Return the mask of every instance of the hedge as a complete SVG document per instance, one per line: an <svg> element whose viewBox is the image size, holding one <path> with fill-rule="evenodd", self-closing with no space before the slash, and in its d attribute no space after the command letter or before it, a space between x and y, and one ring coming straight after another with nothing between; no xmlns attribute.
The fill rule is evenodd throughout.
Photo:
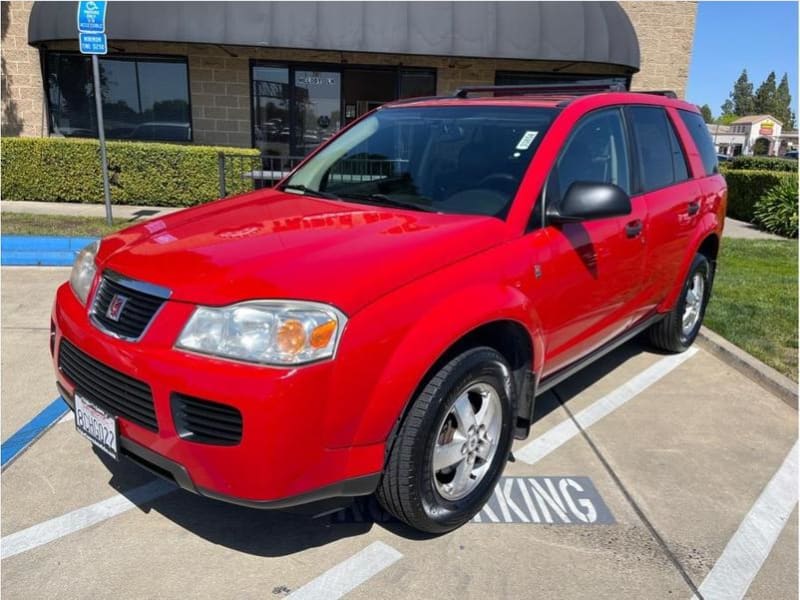
<svg viewBox="0 0 800 600"><path fill-rule="evenodd" d="M754 209L757 202L771 190L780 184L784 183L797 189L798 183L798 174L794 172L755 170L726 170L725 177L728 187L728 200L727 215L733 218L749 222L754 221Z"/></svg>
<svg viewBox="0 0 800 600"><path fill-rule="evenodd" d="M776 157L750 156L739 156L726 163L725 162L726 170L765 170L769 171L798 172L798 160L787 159Z"/></svg>
<svg viewBox="0 0 800 600"><path fill-rule="evenodd" d="M121 205L188 206L219 198L218 152L259 157L258 149L248 149L121 141L108 141L107 146L112 203ZM4 200L28 200L60 202L103 203L103 195L98 140L71 138L3 138L1 143L2 159L1 193ZM226 184L228 194L251 190L253 182L242 177L230 164L227 171Z"/></svg>
<svg viewBox="0 0 800 600"><path fill-rule="evenodd" d="M792 181L788 178L771 189L759 199L754 208L754 219L757 225L766 231L786 237L794 238L798 237L798 190L797 181Z"/></svg>

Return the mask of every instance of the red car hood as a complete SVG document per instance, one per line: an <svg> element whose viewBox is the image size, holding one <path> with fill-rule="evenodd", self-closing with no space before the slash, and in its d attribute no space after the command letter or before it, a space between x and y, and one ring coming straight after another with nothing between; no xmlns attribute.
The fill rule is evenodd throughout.
<svg viewBox="0 0 800 600"><path fill-rule="evenodd" d="M505 222L489 217L437 214L332 201L268 190L216 202L143 223L103 239L97 263L132 278L171 288L174 300L210 305L223 305L250 299L303 299L331 303L347 313L353 313L376 298L419 277L504 240Z"/></svg>

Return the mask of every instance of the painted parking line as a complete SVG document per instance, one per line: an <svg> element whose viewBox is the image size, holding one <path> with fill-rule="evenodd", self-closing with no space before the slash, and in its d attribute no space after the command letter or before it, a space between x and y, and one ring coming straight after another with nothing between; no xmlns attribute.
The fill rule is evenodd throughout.
<svg viewBox="0 0 800 600"><path fill-rule="evenodd" d="M62 398L58 397L26 424L7 439L0 447L0 468L4 469L35 441L62 418L70 410Z"/></svg>
<svg viewBox="0 0 800 600"><path fill-rule="evenodd" d="M30 550L81 530L133 509L137 504L151 501L178 489L174 484L158 479L113 497L79 509L28 528L0 538L0 558L5 559Z"/></svg>
<svg viewBox="0 0 800 600"><path fill-rule="evenodd" d="M798 502L798 443L796 442L781 466L766 486L725 548L721 556L698 589L700 595L704 598L718 600L737 600L743 598L777 540L791 514Z"/></svg>
<svg viewBox="0 0 800 600"><path fill-rule="evenodd" d="M534 464L574 437L581 434L576 421L584 430L605 417L655 383L699 352L695 346L683 353L669 356L660 360L608 394L575 415L574 420L567 419L513 453L515 458L529 464Z"/></svg>
<svg viewBox="0 0 800 600"><path fill-rule="evenodd" d="M392 547L380 541L375 541L359 552L346 560L336 565L318 577L289 595L288 598L295 600L335 600L345 595L372 577L390 566L403 557L401 553Z"/></svg>

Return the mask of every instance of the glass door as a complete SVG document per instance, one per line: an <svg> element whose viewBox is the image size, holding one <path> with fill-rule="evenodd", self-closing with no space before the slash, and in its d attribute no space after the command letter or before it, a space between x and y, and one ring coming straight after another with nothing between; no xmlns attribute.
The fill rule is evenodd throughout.
<svg viewBox="0 0 800 600"><path fill-rule="evenodd" d="M254 66L252 70L253 132L254 145L259 148L264 156L286 156L290 154L290 114L289 69L285 67L261 66Z"/></svg>
<svg viewBox="0 0 800 600"><path fill-rule="evenodd" d="M334 135L341 128L341 73L336 71L321 71L296 69L294 73L294 125L292 135L292 154L304 156L321 143Z"/></svg>

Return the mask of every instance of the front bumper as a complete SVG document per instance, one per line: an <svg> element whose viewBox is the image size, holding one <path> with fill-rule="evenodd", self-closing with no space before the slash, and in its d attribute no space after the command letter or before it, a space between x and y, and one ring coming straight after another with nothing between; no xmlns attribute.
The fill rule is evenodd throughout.
<svg viewBox="0 0 800 600"><path fill-rule="evenodd" d="M334 363L325 362L298 368L276 368L243 364L174 350L173 345L194 307L186 303L167 301L140 342L118 340L98 330L89 320L86 307L81 304L66 283L58 290L52 316L54 327L53 349L57 380L66 400L71 401L76 385L58 369L61 339L65 338L84 353L112 369L150 385L159 431L153 432L119 416L121 452L150 471L175 481L180 487L210 497L251 506L278 508L338 496L370 494L378 484L384 456L384 444L331 449L325 441L337 433L324 430L325 413L337 410L327 402ZM177 431L171 413L170 394L174 392L236 407L242 414L242 438L239 444L228 446L204 444L182 438Z"/></svg>

